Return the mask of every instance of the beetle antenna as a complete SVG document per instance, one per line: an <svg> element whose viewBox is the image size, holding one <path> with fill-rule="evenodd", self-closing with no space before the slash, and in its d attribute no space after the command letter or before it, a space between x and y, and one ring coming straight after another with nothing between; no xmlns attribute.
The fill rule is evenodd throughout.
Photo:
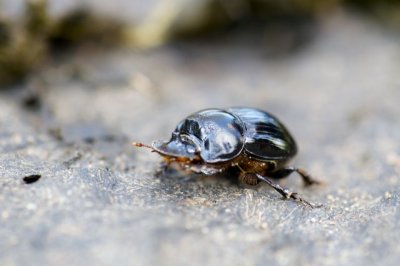
<svg viewBox="0 0 400 266"><path fill-rule="evenodd" d="M140 142L133 142L132 145L136 147L143 147L151 149L153 152L154 150L155 149L151 146Z"/></svg>

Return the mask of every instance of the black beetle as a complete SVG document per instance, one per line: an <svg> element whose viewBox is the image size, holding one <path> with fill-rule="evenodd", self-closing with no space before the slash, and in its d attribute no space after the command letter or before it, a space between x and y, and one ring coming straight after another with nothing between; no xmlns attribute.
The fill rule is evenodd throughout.
<svg viewBox="0 0 400 266"><path fill-rule="evenodd" d="M240 169L239 180L250 185L256 185L261 179L287 199L291 198L315 208L315 206L299 197L296 193L289 191L270 179L281 179L296 171L302 178L306 186L320 183L302 169L285 165L297 154L297 145L290 133L278 119L269 113L259 109L244 107L235 107L224 110L220 109L207 109L194 113L180 122L172 133L171 139L167 142L157 141L153 142L151 146L140 143L132 143L138 147L147 147L165 157L165 168L171 163L176 162L185 169L188 169L196 173L211 175L235 168Z"/></svg>

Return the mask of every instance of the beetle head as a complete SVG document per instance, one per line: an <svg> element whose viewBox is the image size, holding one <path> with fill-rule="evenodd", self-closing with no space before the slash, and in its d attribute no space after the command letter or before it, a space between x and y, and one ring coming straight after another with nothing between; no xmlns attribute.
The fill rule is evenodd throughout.
<svg viewBox="0 0 400 266"><path fill-rule="evenodd" d="M154 150L162 155L188 159L189 161L200 160L209 163L217 163L226 161L234 158L240 153L244 145L243 127L240 121L232 115L224 111L217 109L206 109L190 116L180 122L172 134L171 139L166 142L155 141L152 145Z"/></svg>
<svg viewBox="0 0 400 266"><path fill-rule="evenodd" d="M187 159L191 161L194 160L198 160L199 158L200 147L198 141L190 135L182 134L176 133L178 132L173 132L170 140L166 142L164 141L154 141L152 144L152 148L157 152L164 156L183 158Z"/></svg>

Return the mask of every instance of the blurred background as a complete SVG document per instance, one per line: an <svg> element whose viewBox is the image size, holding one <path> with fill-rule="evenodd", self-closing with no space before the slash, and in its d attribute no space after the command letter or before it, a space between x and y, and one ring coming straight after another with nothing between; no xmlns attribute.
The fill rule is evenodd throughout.
<svg viewBox="0 0 400 266"><path fill-rule="evenodd" d="M77 1L55 0L0 0L0 265L115 265L266 265L397 265L400 258L399 242L400 238L400 115L400 0L151 0ZM252 106L268 110L280 118L293 134L301 150L293 163L306 169L325 183L321 188L304 189L296 176L281 182L312 202L325 204L323 208L310 210L293 202L281 200L269 187L243 188L224 179L208 179L173 171L161 179L154 174L160 159L156 154L130 147L133 140L148 143L157 139L167 139L177 123L187 115L206 107Z"/></svg>
<svg viewBox="0 0 400 266"><path fill-rule="evenodd" d="M210 0L192 1L188 0L168 1L151 0L144 3L140 1L116 1L112 3L93 1L34 0L28 1L19 0L13 1L2 0L0 18L0 50L1 58L0 65L1 73L0 80L2 87L23 81L35 70L44 67L62 54L72 57L77 56L70 49L81 49L86 45L90 45L87 52L99 52L102 48L119 47L129 48L139 53L151 48L155 48L175 43L200 42L233 44L247 46L252 45L262 50L266 60L282 56L289 56L311 45L318 32L320 26L333 17L337 17L344 12L363 17L384 28L398 31L400 22L399 1L393 0L374 1L340 0L315 1L311 0L286 0L282 1L260 0Z"/></svg>

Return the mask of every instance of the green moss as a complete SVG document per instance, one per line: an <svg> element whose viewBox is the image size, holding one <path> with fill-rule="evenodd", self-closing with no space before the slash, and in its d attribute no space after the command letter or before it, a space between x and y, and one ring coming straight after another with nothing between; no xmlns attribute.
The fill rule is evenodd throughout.
<svg viewBox="0 0 400 266"><path fill-rule="evenodd" d="M33 39L28 35L21 33L17 35L19 36L14 36L13 40L7 46L0 48L0 85L5 85L20 81L30 72L39 66L40 66L46 56L46 48L45 44L39 40Z"/></svg>
<svg viewBox="0 0 400 266"><path fill-rule="evenodd" d="M27 1L25 8L25 20L24 22L26 31L33 36L45 35L49 30L50 23L50 19L48 13L48 4L47 0L41 0L37 1Z"/></svg>
<svg viewBox="0 0 400 266"><path fill-rule="evenodd" d="M48 40L54 49L60 46L65 46L78 45L85 42L92 42L99 45L112 44L116 44L120 43L122 39L123 23L117 21L117 20L104 17L100 17L96 16L87 9L78 9L62 17L53 24L52 29L48 36Z"/></svg>
<svg viewBox="0 0 400 266"><path fill-rule="evenodd" d="M0 20L0 49L8 44L10 40L10 27L6 21Z"/></svg>
<svg viewBox="0 0 400 266"><path fill-rule="evenodd" d="M400 0L381 0L377 1L371 0L346 0L346 4L351 7L363 12L369 14L377 20L397 31L399 30L400 22Z"/></svg>
<svg viewBox="0 0 400 266"><path fill-rule="evenodd" d="M12 24L4 20L0 20L0 89L12 83L23 81L27 76L31 72L45 64L47 58L52 57L52 51L56 50L66 45L77 46L87 42L93 42L97 45L111 44L115 45L121 42L122 34L123 24L115 20L96 16L87 10L81 9L73 11L57 19L50 19L48 12L48 0L26 1L24 20L19 24Z"/></svg>

